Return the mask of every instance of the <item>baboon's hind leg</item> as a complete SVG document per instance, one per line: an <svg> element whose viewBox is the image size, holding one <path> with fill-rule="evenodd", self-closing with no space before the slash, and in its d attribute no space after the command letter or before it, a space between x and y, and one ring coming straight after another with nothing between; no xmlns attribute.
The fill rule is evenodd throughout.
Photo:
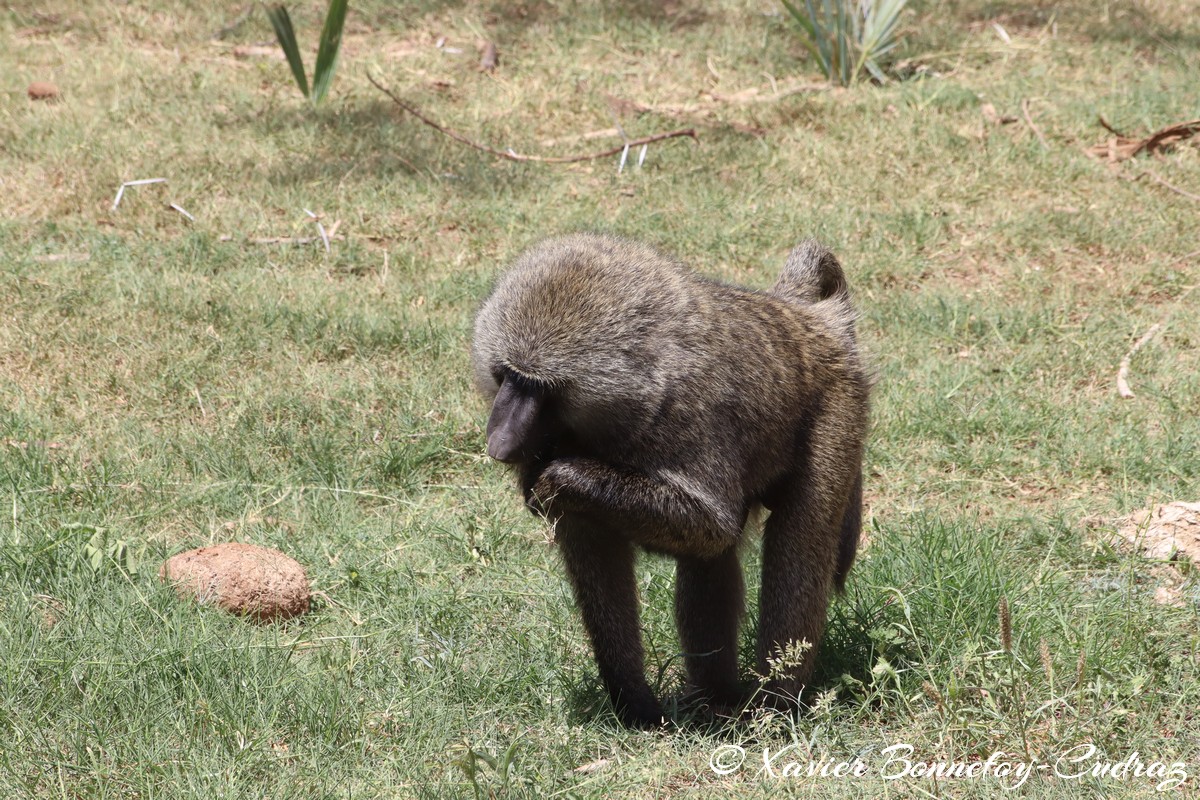
<svg viewBox="0 0 1200 800"><path fill-rule="evenodd" d="M842 520L835 577L835 586L839 592L843 590L847 575L855 559L861 532L862 504L862 473L861 468L855 476L854 481Z"/></svg>
<svg viewBox="0 0 1200 800"><path fill-rule="evenodd" d="M796 480L773 509L764 526L758 665L764 675L769 673L768 660L788 651L800 658L773 674L767 685L769 703L787 705L794 704L811 675L826 623L828 601L833 590L845 578L840 569L848 569L854 552L845 542L846 526L856 524L858 511L848 512L848 504L859 501L856 486L861 456L859 448L847 447L846 452L806 450L806 458L795 470ZM842 426L832 425L828 431L818 422L810 435L819 442L836 436ZM801 643L808 643L801 655L794 651Z"/></svg>

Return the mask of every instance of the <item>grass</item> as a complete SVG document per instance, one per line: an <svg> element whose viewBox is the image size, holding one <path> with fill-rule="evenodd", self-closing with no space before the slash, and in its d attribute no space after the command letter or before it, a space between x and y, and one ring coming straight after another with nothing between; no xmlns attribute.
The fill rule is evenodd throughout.
<svg viewBox="0 0 1200 800"><path fill-rule="evenodd" d="M216 44L210 6L50 2L0 11L8 89L0 99L0 793L14 797L536 797L997 796L998 779L882 778L885 746L911 743L915 758L1042 760L1091 742L1110 760L1183 762L1190 793L1200 773L1200 604L1193 570L1148 562L1108 540L1115 517L1162 501L1195 500L1200 478L1200 317L1195 315L1199 205L1149 180L1121 181L1148 166L1174 185L1200 193L1200 151L1192 145L1112 171L1082 152L1106 136L1095 117L1137 134L1196 116L1200 28L1183 0L1112 3L916 2L904 20L912 80L745 103L706 100L819 76L775 3L352 4L337 83L317 113L297 94L261 13ZM547 531L521 508L508 477L482 455L484 410L469 388L466 353L472 313L497 269L535 237L586 227L648 238L712 275L765 288L794 239L817 234L841 254L863 313L861 332L879 374L868 463L868 545L832 615L812 707L795 719L769 717L718 730L685 726L662 735L623 731L610 717ZM157 580L158 564L176 551L233 538L281 548L305 564L318 594L312 614L286 625L255 626L177 601ZM563 167L495 161L402 116L366 82L368 70L447 125L518 153L599 150L593 141L539 144L613 126L607 94L687 114L615 112L630 138L695 123L701 138L652 145L642 170L610 160ZM668 563L647 558L641 571L650 669L669 695L680 680ZM1149 777L1062 779L1039 772L1020 791L1033 798L1156 796ZM865 758L865 779L774 778L759 771L762 754L791 747L792 760ZM316 235L304 207L343 223L331 247L251 244L249 238ZM1166 327L1132 362L1133 401L1116 398L1115 368L1133 341L1159 319ZM710 755L728 744L744 747L751 761L724 777L709 768ZM292 7L300 41L313 41L325 8L315 1ZM498 41L502 65L494 77L475 71L477 40ZM30 80L54 80L62 100L33 104L23 93ZM1183 607L1154 603L1157 582L1179 582ZM1001 647L1000 598L1011 606L1011 652ZM1021 120L1003 127L983 121L984 102ZM112 211L120 183L154 176L169 183L130 188ZM1022 118L1023 100L1048 147Z"/></svg>

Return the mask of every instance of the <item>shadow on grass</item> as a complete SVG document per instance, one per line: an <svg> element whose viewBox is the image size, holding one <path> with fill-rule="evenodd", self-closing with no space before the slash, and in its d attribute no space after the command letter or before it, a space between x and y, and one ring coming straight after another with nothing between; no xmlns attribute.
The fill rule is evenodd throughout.
<svg viewBox="0 0 1200 800"><path fill-rule="evenodd" d="M252 118L230 119L225 126L250 130L254 137L269 138L311 128L318 128L319 147L296 153L284 166L271 170L266 177L279 186L303 186L324 182L338 183L352 172L378 177L404 179L415 177L426 183L431 175L451 190L469 195L494 195L497 181L502 180L507 190L524 188L532 174L527 165L508 162L455 141L401 111L391 100L381 99L359 103L347 109L313 111L306 106L269 110ZM472 131L463 133L481 144L490 144L486 134ZM428 103L428 98L414 101L419 108ZM504 142L491 145L503 148Z"/></svg>
<svg viewBox="0 0 1200 800"><path fill-rule="evenodd" d="M902 623L903 616L898 606L890 603L886 595L861 592L851 599L833 604L813 677L802 697L801 714L824 691L847 685L869 685L872 680L872 669L881 657L899 664L915 659L917 654L906 650L899 641L886 634L890 627ZM656 691L662 705L668 728L716 734L747 724L764 700L755 678L747 671L754 662L755 625L749 619L743 633L739 659L743 669L741 686L743 709L714 709L684 695L679 685L659 686ZM569 719L574 724L609 727L615 730L624 730L595 671L589 670L564 685ZM648 665L649 676L653 685L654 666Z"/></svg>

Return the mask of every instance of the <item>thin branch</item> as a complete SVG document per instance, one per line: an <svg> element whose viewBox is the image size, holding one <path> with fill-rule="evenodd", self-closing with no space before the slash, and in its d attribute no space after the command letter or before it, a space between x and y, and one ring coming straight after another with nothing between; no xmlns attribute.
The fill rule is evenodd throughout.
<svg viewBox="0 0 1200 800"><path fill-rule="evenodd" d="M317 242L325 242L320 236L306 237L248 237L243 240L245 244L260 245L284 244L305 245ZM218 239L223 242L238 241L237 237L225 235ZM328 240L333 241L344 240L343 236L328 235Z"/></svg>
<svg viewBox="0 0 1200 800"><path fill-rule="evenodd" d="M618 154L630 148L678 137L687 137L698 140L695 130L691 128L676 130L630 140L618 146L599 152L569 156L554 157L520 154L510 150L500 150L475 142L464 135L442 125L426 116L375 80L369 73L368 80L378 89L390 98L403 110L446 136L472 148L507 160L520 162L559 163L573 163L603 158Z"/></svg>
<svg viewBox="0 0 1200 800"><path fill-rule="evenodd" d="M1135 396L1130 388L1127 380L1130 367L1130 361L1135 354L1160 331L1162 327L1161 323L1154 323L1124 356L1120 362L1116 380L1118 393L1123 399L1130 399Z"/></svg>
<svg viewBox="0 0 1200 800"><path fill-rule="evenodd" d="M1132 357L1160 331L1172 313L1168 311L1153 325L1143 335L1126 354L1120 362L1116 382L1119 395L1124 399L1130 399L1135 396L1128 384L1128 374ZM1173 262L1171 266L1181 265L1200 255L1200 250L1192 252ZM1174 300L1172 307L1178 306L1197 286L1193 285L1187 288Z"/></svg>
<svg viewBox="0 0 1200 800"><path fill-rule="evenodd" d="M1195 194L1179 188L1171 184L1152 171L1146 169L1145 174L1153 180L1173 192L1196 201L1200 201L1200 195Z"/></svg>
<svg viewBox="0 0 1200 800"><path fill-rule="evenodd" d="M1200 120L1194 120L1168 126L1157 131L1143 141L1135 151L1134 155L1143 152L1155 152L1178 143L1200 133Z"/></svg>
<svg viewBox="0 0 1200 800"><path fill-rule="evenodd" d="M1157 174L1150 170L1145 170L1135 174L1129 175L1121 175L1121 179L1131 182L1137 182L1144 178L1148 178L1163 186L1171 191L1193 200L1200 201L1200 196L1179 188L1168 182Z"/></svg>
<svg viewBox="0 0 1200 800"><path fill-rule="evenodd" d="M1099 122L1106 130L1115 135L1122 138L1128 138L1126 134L1112 126L1103 115L1098 115Z"/></svg>
<svg viewBox="0 0 1200 800"><path fill-rule="evenodd" d="M1049 149L1048 142L1040 130L1033 121L1029 109L1029 99L1023 99L1021 105L1025 120L1040 142L1044 149Z"/></svg>
<svg viewBox="0 0 1200 800"><path fill-rule="evenodd" d="M1175 124L1162 128L1145 138L1131 138L1122 134L1113 127L1101 116L1099 120L1101 125L1117 137L1093 146L1087 149L1088 154L1097 158L1104 158L1112 162L1122 161L1144 153L1157 153L1200 134L1200 119Z"/></svg>

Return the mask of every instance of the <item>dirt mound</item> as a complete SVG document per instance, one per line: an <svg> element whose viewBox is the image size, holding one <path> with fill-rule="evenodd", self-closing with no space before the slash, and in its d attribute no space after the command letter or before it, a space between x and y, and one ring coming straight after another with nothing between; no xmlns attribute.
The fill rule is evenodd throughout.
<svg viewBox="0 0 1200 800"><path fill-rule="evenodd" d="M167 560L160 569L160 578L170 581L182 597L191 597L202 603L213 603L230 613L247 616L259 621L269 621L292 618L308 611L310 592L306 573L299 563L277 550L245 543L223 543L178 554Z"/></svg>

